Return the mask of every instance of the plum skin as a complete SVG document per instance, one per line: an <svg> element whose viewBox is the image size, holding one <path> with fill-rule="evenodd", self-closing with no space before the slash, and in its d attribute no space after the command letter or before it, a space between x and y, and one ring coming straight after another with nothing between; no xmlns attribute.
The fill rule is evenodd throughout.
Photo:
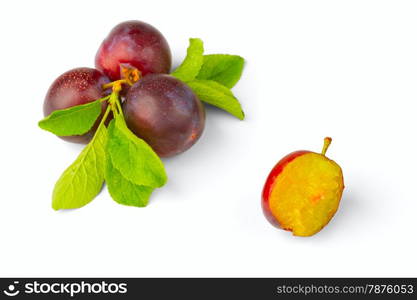
<svg viewBox="0 0 417 300"><path fill-rule="evenodd" d="M263 212L265 217L273 226L278 228L283 229L276 218L274 217L272 213L269 205L270 195L272 191L273 186L275 182L278 177L289 163L300 156L309 153L313 153L310 151L304 150L300 150L291 153L282 158L274 167L269 174L263 188L262 195L262 201L261 203Z"/></svg>
<svg viewBox="0 0 417 300"><path fill-rule="evenodd" d="M125 64L131 67L137 68L144 76L151 73L169 73L171 66L171 52L168 43L162 34L154 27L146 23L139 21L127 21L115 26L102 43L96 55L95 62L96 68L104 73L113 81L121 78L120 70L121 64Z"/></svg>
<svg viewBox="0 0 417 300"><path fill-rule="evenodd" d="M102 85L110 82L109 78L99 71L91 68L76 68L62 74L53 82L48 91L45 98L43 108L44 116L46 117L56 110L60 110L91 102L101 98L107 93L102 89ZM91 130L83 135L59 137L70 142L85 144L89 142L94 134L107 106L107 102L103 102L102 109L102 115L98 119Z"/></svg>
<svg viewBox="0 0 417 300"><path fill-rule="evenodd" d="M127 125L133 133L147 142L160 157L169 157L180 153L191 147L200 137L204 129L205 121L205 111L204 106L188 85L177 79L169 75L159 74L152 74L146 76L133 85L128 92L123 108L124 113Z"/></svg>

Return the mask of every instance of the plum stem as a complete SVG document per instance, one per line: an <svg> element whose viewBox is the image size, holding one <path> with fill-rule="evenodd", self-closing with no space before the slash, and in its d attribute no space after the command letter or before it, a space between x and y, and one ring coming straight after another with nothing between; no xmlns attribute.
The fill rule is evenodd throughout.
<svg viewBox="0 0 417 300"><path fill-rule="evenodd" d="M108 100L109 104L103 117L100 123L99 128L105 122L111 110L116 113L116 109L115 105L119 108L121 113L121 107L119 101L119 93L122 88L122 83L120 82L114 81L112 87L112 92L109 97L108 95Z"/></svg>
<svg viewBox="0 0 417 300"><path fill-rule="evenodd" d="M116 114L121 114L122 112L122 110L119 99L119 92L121 91L122 87L122 82L118 81L115 81L114 83L113 81L112 92L109 99L109 104L111 107L112 111Z"/></svg>
<svg viewBox="0 0 417 300"><path fill-rule="evenodd" d="M120 112L118 113L123 115L123 111L119 100L117 97L116 104L116 105L119 111Z"/></svg>
<svg viewBox="0 0 417 300"><path fill-rule="evenodd" d="M327 137L325 139L324 137L324 142L321 154L324 155L325 155L332 141L332 138L328 137Z"/></svg>
<svg viewBox="0 0 417 300"><path fill-rule="evenodd" d="M95 132L93 137L89 144L92 144L93 142L96 138L102 126L104 126L105 122L108 117L111 110L111 106L109 105L106 110L104 115L101 120L98 127L97 128L96 132Z"/></svg>
<svg viewBox="0 0 417 300"><path fill-rule="evenodd" d="M98 127L99 129L104 124L110 112L111 108L112 107L108 106L104 115Z"/></svg>
<svg viewBox="0 0 417 300"><path fill-rule="evenodd" d="M107 96L102 98L97 100L97 101L102 102L108 101L110 97L110 95Z"/></svg>
<svg viewBox="0 0 417 300"><path fill-rule="evenodd" d="M119 79L121 80L117 80L103 85L102 88L104 90L109 89L107 88L112 88L114 92L114 87L116 86L121 89L121 85L127 83L127 80L123 79Z"/></svg>

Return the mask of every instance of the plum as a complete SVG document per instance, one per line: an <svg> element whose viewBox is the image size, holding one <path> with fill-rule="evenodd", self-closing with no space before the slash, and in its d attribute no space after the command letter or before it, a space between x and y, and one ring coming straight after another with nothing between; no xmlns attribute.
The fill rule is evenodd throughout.
<svg viewBox="0 0 417 300"><path fill-rule="evenodd" d="M96 55L95 62L96 68L104 73L113 81L121 79L122 71L123 66L137 68L144 76L151 73L169 73L171 66L171 52L168 43L162 34L154 27L146 23L139 21L127 21L115 26L102 43Z"/></svg>
<svg viewBox="0 0 417 300"><path fill-rule="evenodd" d="M110 82L109 78L99 71L91 68L75 68L59 76L51 85L46 95L43 106L44 116L49 116L54 110L60 110L94 101L101 98L105 95L106 91L103 90L103 85ZM99 117L96 123L90 131L83 135L60 137L63 139L70 142L79 143L88 143L91 139L102 117ZM107 105L104 101L102 107L103 115Z"/></svg>
<svg viewBox="0 0 417 300"><path fill-rule="evenodd" d="M160 157L169 157L180 153L191 147L199 138L204 130L205 120L205 110L202 103L188 85L172 76L164 74L152 74L144 77L132 86L127 94L126 99L123 105L123 109L127 125L137 136L145 140L154 150Z"/></svg>

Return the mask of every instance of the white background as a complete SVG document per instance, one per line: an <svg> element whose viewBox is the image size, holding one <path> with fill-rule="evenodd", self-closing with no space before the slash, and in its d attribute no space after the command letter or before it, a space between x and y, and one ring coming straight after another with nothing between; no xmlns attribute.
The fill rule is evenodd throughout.
<svg viewBox="0 0 417 300"><path fill-rule="evenodd" d="M6 1L0 11L1 47L0 188L0 276L417 276L417 188L417 118L417 2L413 1L184 1ZM95 53L101 42L114 25L129 19L140 19L157 27L170 43L176 67L184 57L189 37L201 37L205 42L206 52L239 54L247 60L243 78L234 89L248 117L242 122L217 109L208 108L206 129L200 141L186 153L165 161L170 181L165 187L155 192L147 208L124 207L113 202L105 189L89 206L74 211L56 212L51 209L51 191L60 174L77 156L82 147L66 143L37 127L37 121L42 118L42 103L48 87L57 76L74 67L93 66ZM260 207L261 190L269 171L282 156L299 149L320 150L324 136L333 136L333 143L327 154L343 167L346 187L339 211L327 227L313 237L299 238L273 227L264 219Z"/></svg>

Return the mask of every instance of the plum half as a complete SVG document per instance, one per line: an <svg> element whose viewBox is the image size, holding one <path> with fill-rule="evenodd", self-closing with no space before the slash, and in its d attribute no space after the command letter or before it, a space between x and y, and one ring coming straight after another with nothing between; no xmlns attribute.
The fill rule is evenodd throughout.
<svg viewBox="0 0 417 300"><path fill-rule="evenodd" d="M290 231L296 236L310 236L320 231L332 218L337 211L344 187L344 183L342 170L338 164L325 156L327 149L331 142L331 138L326 137L324 143L322 153L317 153L303 150L294 152L289 154L283 158L277 163L268 176L262 192L262 206L264 214L268 221L273 225L279 228Z"/></svg>

